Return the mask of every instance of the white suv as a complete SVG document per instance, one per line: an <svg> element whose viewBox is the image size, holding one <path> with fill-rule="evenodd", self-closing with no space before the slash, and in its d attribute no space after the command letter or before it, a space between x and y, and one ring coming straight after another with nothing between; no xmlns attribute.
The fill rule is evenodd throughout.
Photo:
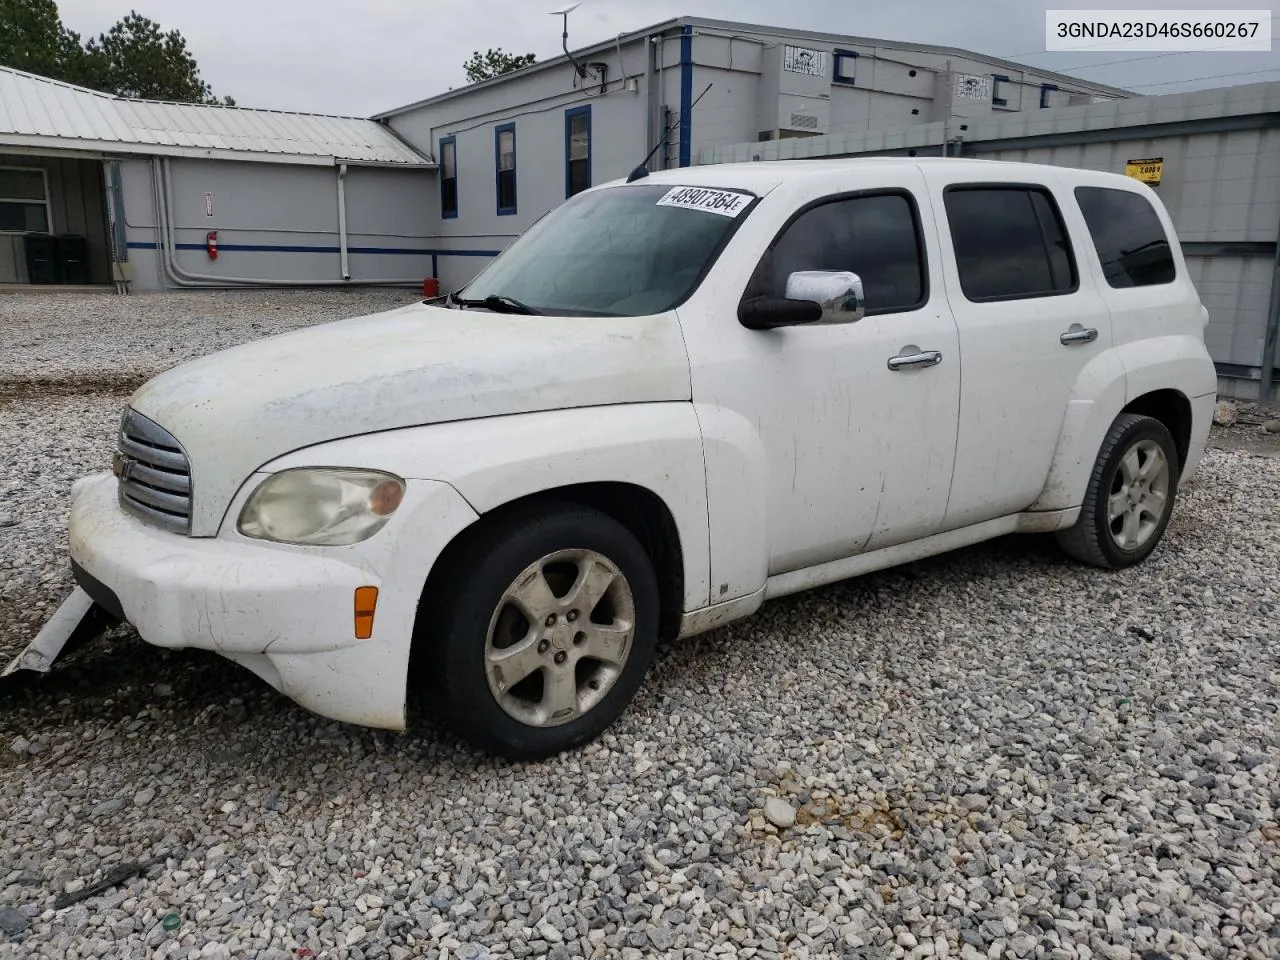
<svg viewBox="0 0 1280 960"><path fill-rule="evenodd" d="M1178 489L1202 455L1215 398L1216 374L1202 340L1206 319L1166 212L1150 188L1122 176L1045 166L962 160L860 159L720 165L667 171L590 189L553 210L448 302L425 303L285 334L215 354L160 375L135 393L123 419L114 474L77 481L69 529L74 570L82 590L157 646L210 648L242 664L309 709L351 723L403 729L407 683L422 683L452 728L482 748L520 759L544 756L591 740L617 717L640 686L658 638L691 635L749 615L767 599L1017 531L1055 531L1070 555L1108 569L1141 562L1160 542Z"/></svg>

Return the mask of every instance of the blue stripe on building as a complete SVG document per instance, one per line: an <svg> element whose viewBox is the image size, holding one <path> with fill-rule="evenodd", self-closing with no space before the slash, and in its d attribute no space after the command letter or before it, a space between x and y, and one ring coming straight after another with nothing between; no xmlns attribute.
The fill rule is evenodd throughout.
<svg viewBox="0 0 1280 960"><path fill-rule="evenodd" d="M478 250L430 248L359 247L348 247L348 254L429 256L434 257L495 257L501 252L496 250ZM279 252L294 253L339 254L341 249L337 246L288 245L280 244L241 244L219 243L218 252ZM158 249L154 241L130 241L126 244L129 249L148 250ZM200 243L176 243L175 249L189 251L204 251L207 245Z"/></svg>

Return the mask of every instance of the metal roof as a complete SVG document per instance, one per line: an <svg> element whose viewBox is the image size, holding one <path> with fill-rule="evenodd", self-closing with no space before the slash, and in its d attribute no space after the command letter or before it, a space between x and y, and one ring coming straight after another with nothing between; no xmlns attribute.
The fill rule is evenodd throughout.
<svg viewBox="0 0 1280 960"><path fill-rule="evenodd" d="M955 57L983 62L1016 72L1028 72L1081 90L1114 97L1133 96L1127 90L989 55L954 47L826 33L686 16L682 16L626 33L573 51L577 59L585 59L594 54L612 51L619 45L654 35L672 32L684 26L760 36L777 36L850 46L857 46ZM544 70L569 63L569 58L562 54L505 74L428 97L374 115L374 120L382 120Z"/></svg>
<svg viewBox="0 0 1280 960"><path fill-rule="evenodd" d="M268 162L331 165L339 162L400 167L435 167L434 162L406 145L385 125L368 119L222 106L124 99L6 67L0 67L0 150L9 147L264 161Z"/></svg>

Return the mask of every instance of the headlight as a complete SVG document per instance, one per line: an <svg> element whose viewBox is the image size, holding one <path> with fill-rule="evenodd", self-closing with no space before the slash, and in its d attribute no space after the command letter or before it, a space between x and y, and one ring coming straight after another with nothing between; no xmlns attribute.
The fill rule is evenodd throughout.
<svg viewBox="0 0 1280 960"><path fill-rule="evenodd" d="M354 469L300 468L275 473L255 490L242 510L238 522L238 530L245 536L285 543L330 546L354 544L370 537L385 525L401 503L405 487L403 479L385 472Z"/></svg>

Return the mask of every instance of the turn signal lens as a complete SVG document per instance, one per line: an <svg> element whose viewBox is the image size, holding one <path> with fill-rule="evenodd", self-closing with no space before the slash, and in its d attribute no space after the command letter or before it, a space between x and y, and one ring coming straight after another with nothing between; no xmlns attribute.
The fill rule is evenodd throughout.
<svg viewBox="0 0 1280 960"><path fill-rule="evenodd" d="M372 513L380 517L388 517L394 513L402 501L404 493L404 484L398 480L387 479L377 485L369 495L369 508Z"/></svg>
<svg viewBox="0 0 1280 960"><path fill-rule="evenodd" d="M356 588L354 596L354 634L356 639L361 640L371 639L379 588L371 586L363 586Z"/></svg>

